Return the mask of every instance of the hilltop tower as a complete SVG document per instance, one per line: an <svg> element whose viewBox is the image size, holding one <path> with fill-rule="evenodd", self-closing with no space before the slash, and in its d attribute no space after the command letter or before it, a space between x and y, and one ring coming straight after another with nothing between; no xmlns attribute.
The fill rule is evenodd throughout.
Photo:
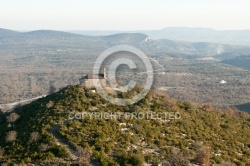
<svg viewBox="0 0 250 166"><path fill-rule="evenodd" d="M80 77L80 81L79 79L80 83L89 88L93 88L94 86L94 82L102 86L102 87L106 87L106 67L101 68L103 69L103 71L96 75L95 75L91 72L89 73L85 76L81 78Z"/></svg>
<svg viewBox="0 0 250 166"><path fill-rule="evenodd" d="M103 67L103 76L105 80L106 78L106 67Z"/></svg>

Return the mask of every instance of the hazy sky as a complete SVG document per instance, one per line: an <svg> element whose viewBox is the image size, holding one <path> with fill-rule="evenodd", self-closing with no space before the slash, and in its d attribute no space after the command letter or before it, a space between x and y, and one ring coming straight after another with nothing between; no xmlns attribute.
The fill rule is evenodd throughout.
<svg viewBox="0 0 250 166"><path fill-rule="evenodd" d="M87 0L5 0L0 0L0 28L4 28L16 30L52 29L63 30L132 30L155 29L159 29L172 26L203 27L207 27L217 29L250 29L250 0Z"/></svg>

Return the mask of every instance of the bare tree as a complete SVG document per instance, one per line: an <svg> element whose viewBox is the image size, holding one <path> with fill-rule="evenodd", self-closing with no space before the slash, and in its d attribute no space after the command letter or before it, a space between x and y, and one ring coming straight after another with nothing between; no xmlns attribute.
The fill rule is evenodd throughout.
<svg viewBox="0 0 250 166"><path fill-rule="evenodd" d="M17 136L17 132L15 131L9 131L6 136L6 142L12 142L16 140Z"/></svg>
<svg viewBox="0 0 250 166"><path fill-rule="evenodd" d="M200 144L197 148L196 152L197 150L197 152L196 156L194 160L196 163L206 166L210 166L210 155L211 157L210 149L209 147L201 145Z"/></svg>
<svg viewBox="0 0 250 166"><path fill-rule="evenodd" d="M49 101L46 105L47 108L52 108L54 105L53 101Z"/></svg>
<svg viewBox="0 0 250 166"><path fill-rule="evenodd" d="M42 143L40 146L40 148L43 152L48 150L49 148L50 150L50 146L47 144Z"/></svg>
<svg viewBox="0 0 250 166"><path fill-rule="evenodd" d="M162 160L161 163L162 166L171 166L170 162L166 160Z"/></svg>
<svg viewBox="0 0 250 166"><path fill-rule="evenodd" d="M134 129L137 131L139 131L143 129L143 127L142 126L138 124L134 124L133 126L133 130Z"/></svg>
<svg viewBox="0 0 250 166"><path fill-rule="evenodd" d="M218 166L235 166L237 165L231 162L223 162L223 163Z"/></svg>
<svg viewBox="0 0 250 166"><path fill-rule="evenodd" d="M7 122L12 123L13 123L18 119L21 117L19 115L15 113L11 113L10 115L6 117L7 121Z"/></svg>
<svg viewBox="0 0 250 166"><path fill-rule="evenodd" d="M189 164L189 160L184 157L183 156L181 153L176 154L172 153L174 154L169 155L162 163L163 166L188 166Z"/></svg>
<svg viewBox="0 0 250 166"><path fill-rule="evenodd" d="M3 150L5 149L0 148L0 158L3 157L5 151Z"/></svg>
<svg viewBox="0 0 250 166"><path fill-rule="evenodd" d="M40 134L37 132L32 132L30 135L30 140L29 141L30 143L38 141L40 138Z"/></svg>
<svg viewBox="0 0 250 166"><path fill-rule="evenodd" d="M76 149L76 154L78 158L78 163L80 164L84 164L82 163L88 164L90 161L90 157L91 155L88 149L87 148L83 148L78 146Z"/></svg>

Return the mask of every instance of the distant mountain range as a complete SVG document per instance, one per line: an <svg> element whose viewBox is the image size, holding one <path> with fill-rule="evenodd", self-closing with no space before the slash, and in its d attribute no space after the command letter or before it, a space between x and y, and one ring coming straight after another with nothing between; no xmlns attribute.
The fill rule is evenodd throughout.
<svg viewBox="0 0 250 166"><path fill-rule="evenodd" d="M14 36L20 34L20 32L10 30L6 29L4 29L0 28L0 35L1 39L3 37L9 36L7 37L11 36Z"/></svg>
<svg viewBox="0 0 250 166"><path fill-rule="evenodd" d="M240 51L246 52L250 52L250 48L243 46L235 46L223 44L219 44L207 42L190 42L173 40L165 39L158 39L154 40L149 36L145 34L141 33L124 33L116 34L105 36L88 36L79 34L57 31L46 30L42 30L27 32L18 32L4 29L0 29L0 48L4 49L17 48L46 48L54 48L61 49L59 48L81 49L99 53L109 47L120 44L125 44L134 46L140 48L148 54L154 56L168 56L174 58L189 58L212 57L216 57L224 53L232 53ZM177 31L172 30L172 37L169 35L164 35L167 37L172 38ZM160 32L167 32L164 34L169 34L171 29L165 29ZM195 36L198 34L202 34L201 30L197 28L197 32ZM176 38L180 38L181 32L178 37L176 34ZM153 31L149 31L153 34L156 33ZM229 58L223 58L224 60ZM191 31L192 29L188 29ZM148 31L144 31L145 33Z"/></svg>
<svg viewBox="0 0 250 166"><path fill-rule="evenodd" d="M153 39L166 39L182 41L197 42L207 42L218 43L234 45L249 45L250 43L250 30L215 30L207 28L198 28L178 27L170 27L159 30L149 30L127 31L68 31L70 32L93 36L102 36L115 34L120 33L141 33L145 34L149 36Z"/></svg>

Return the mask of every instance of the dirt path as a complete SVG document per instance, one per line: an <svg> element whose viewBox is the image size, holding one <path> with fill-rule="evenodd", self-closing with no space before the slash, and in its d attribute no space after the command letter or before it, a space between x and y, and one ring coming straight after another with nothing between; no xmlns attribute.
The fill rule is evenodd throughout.
<svg viewBox="0 0 250 166"><path fill-rule="evenodd" d="M76 154L76 150L74 146L66 139L62 137L59 131L60 129L60 125L54 125L49 131L56 139L57 143L61 145L66 147L68 150L71 156L71 159L75 161L78 158ZM101 163L96 159L94 159L92 158L89 164L91 165L89 166L101 166Z"/></svg>
<svg viewBox="0 0 250 166"><path fill-rule="evenodd" d="M52 127L49 132L55 137L57 142L61 145L66 147L70 153L72 159L75 160L77 159L76 152L76 150L74 146L64 138L61 135L59 131L60 127L60 125L56 125Z"/></svg>

